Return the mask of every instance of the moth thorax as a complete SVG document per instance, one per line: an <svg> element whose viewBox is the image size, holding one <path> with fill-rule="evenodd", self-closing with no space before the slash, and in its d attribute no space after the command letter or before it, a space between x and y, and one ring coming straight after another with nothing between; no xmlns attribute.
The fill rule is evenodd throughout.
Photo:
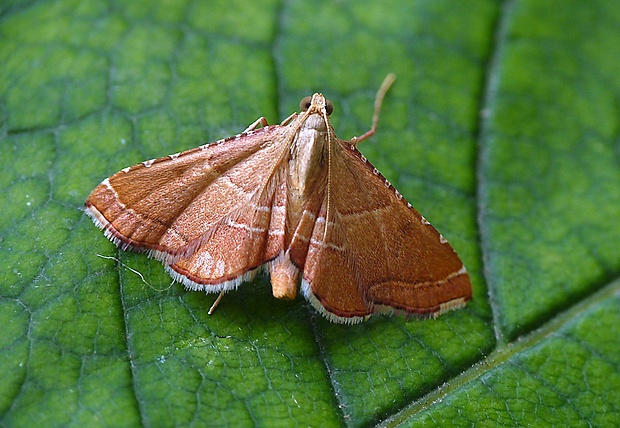
<svg viewBox="0 0 620 428"><path fill-rule="evenodd" d="M305 121L300 128L293 142L290 163L290 188L300 196L307 195L314 187L315 182L318 177L323 166L324 153L328 143L327 138L328 138L327 125L324 119L318 114L311 114Z"/></svg>

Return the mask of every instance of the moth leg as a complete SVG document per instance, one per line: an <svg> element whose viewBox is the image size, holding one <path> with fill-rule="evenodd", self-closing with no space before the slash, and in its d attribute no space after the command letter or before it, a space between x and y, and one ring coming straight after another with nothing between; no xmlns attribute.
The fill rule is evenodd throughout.
<svg viewBox="0 0 620 428"><path fill-rule="evenodd" d="M284 126L288 124L294 120L297 116L297 113L294 113L282 121L281 126Z"/></svg>
<svg viewBox="0 0 620 428"><path fill-rule="evenodd" d="M225 293L225 290L221 291L217 298L212 305L208 312L208 315L212 315L212 314L218 305L222 298Z"/></svg>
<svg viewBox="0 0 620 428"><path fill-rule="evenodd" d="M268 122L265 117L260 117L254 122L246 129L242 132L245 133L256 129L259 125L263 127L268 126Z"/></svg>
<svg viewBox="0 0 620 428"><path fill-rule="evenodd" d="M392 72L386 76L376 95L374 106L374 112L372 122L371 129L362 135L358 137L353 137L349 142L350 144L355 145L360 142L370 137L375 133L377 129L378 121L382 103L385 96L387 92L390 88L395 80L395 76Z"/></svg>

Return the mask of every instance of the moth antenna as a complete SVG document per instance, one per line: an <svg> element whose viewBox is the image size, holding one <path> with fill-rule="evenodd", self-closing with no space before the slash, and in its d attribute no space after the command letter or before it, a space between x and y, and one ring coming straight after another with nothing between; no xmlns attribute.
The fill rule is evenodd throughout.
<svg viewBox="0 0 620 428"><path fill-rule="evenodd" d="M386 94L391 87L394 82L396 78L394 73L389 73L385 78L377 92L374 105L374 112L372 122L371 129L362 135L358 137L353 137L349 142L354 145L368 138L374 134L377 129L380 112L383 100Z"/></svg>
<svg viewBox="0 0 620 428"><path fill-rule="evenodd" d="M327 238L327 230L330 218L331 210L330 211L331 197L331 189L332 167L332 142L334 137L332 134L332 132L326 112L323 112L324 119L327 125L328 142L327 146L328 150L327 185L326 190L327 194L326 197L327 199L325 219L325 223L323 237L323 241L326 242Z"/></svg>

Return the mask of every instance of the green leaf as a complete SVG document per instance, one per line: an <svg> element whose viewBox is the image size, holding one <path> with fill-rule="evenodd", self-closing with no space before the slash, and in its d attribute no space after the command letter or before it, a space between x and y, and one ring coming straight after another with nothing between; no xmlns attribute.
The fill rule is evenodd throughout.
<svg viewBox="0 0 620 428"><path fill-rule="evenodd" d="M74 1L15 2L0 5L0 256L0 326L0 424L8 426L136 426L202 425L217 426L343 426L494 423L508 425L613 425L620 415L619 336L620 254L620 155L618 115L620 92L620 6L607 1L488 1L224 2L132 2ZM293 302L274 300L265 275L226 295L213 316L206 315L216 296L188 291L171 281L159 262L116 249L80 210L84 199L101 180L124 167L238 133L261 115L276 124L297 109L300 98L319 90L335 103L334 123L340 139L360 135L369 128L375 91L388 71L398 77L384 104L378 132L359 149L452 243L471 273L475 298L466 308L426 322L378 316L358 326L331 325L299 298Z"/></svg>
<svg viewBox="0 0 620 428"><path fill-rule="evenodd" d="M482 363L451 382L449 393L435 392L393 417L390 423L404 422L402 426L443 426L442 421L452 421L459 426L470 426L477 421L496 426L508 425L529 426L553 425L564 426L613 426L617 424L620 376L618 369L620 338L615 332L620 324L620 295L618 291L620 281L615 283L570 309L509 348L499 349Z"/></svg>

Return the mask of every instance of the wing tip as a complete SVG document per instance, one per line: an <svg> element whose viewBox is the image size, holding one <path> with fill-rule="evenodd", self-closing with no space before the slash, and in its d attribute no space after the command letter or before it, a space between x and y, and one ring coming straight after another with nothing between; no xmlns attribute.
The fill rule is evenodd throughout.
<svg viewBox="0 0 620 428"><path fill-rule="evenodd" d="M103 231L104 236L116 246L124 251L130 250L131 251L145 253L147 257L155 259L165 264L170 264L175 262L179 256L156 248L150 248L131 239L121 234L92 203L87 200L84 205L83 210L87 216L89 216L95 225L97 227Z"/></svg>
<svg viewBox="0 0 620 428"><path fill-rule="evenodd" d="M112 242L118 247L124 250L130 249L134 250L130 243L127 243L120 234L94 205L87 200L84 206L84 212L90 217L93 222L99 229L103 230L104 236Z"/></svg>

